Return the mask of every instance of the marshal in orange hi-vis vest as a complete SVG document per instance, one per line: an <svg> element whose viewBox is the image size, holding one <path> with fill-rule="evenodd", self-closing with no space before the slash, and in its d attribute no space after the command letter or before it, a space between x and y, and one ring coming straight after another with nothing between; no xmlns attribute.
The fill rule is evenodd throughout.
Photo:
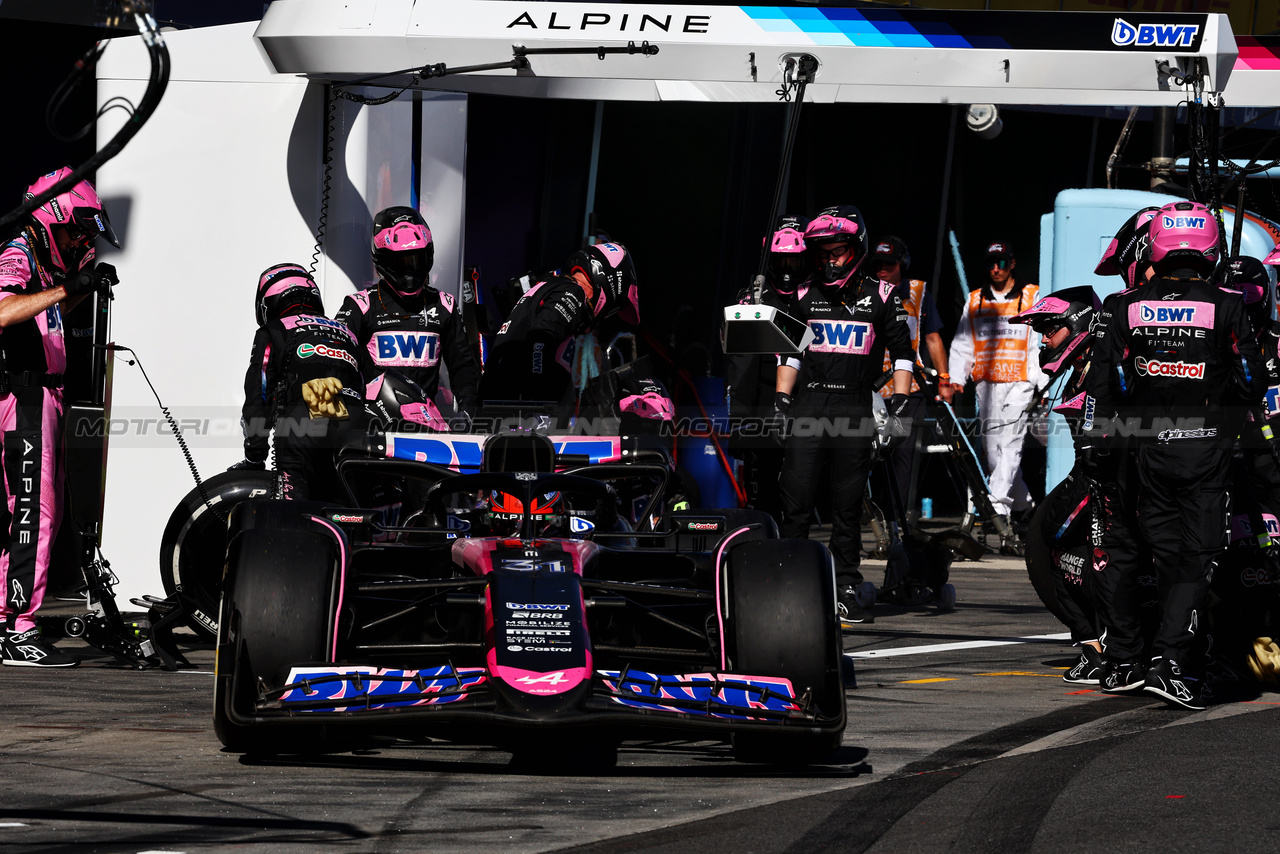
<svg viewBox="0 0 1280 854"><path fill-rule="evenodd" d="M907 321L910 330L912 350L915 351L917 363L919 360L920 332L919 318L925 291L926 283L920 280L911 279L907 281L908 287L903 303L908 316ZM893 383L886 383L880 390L881 395L887 398L893 394ZM884 371L889 372L892 367L892 361L886 349L884 360ZM910 392L915 393L920 390L918 384L913 376Z"/></svg>
<svg viewBox="0 0 1280 854"><path fill-rule="evenodd" d="M974 381L1005 382L1028 382L1027 364L1029 341L1029 325L1009 323L1009 318L1034 305L1038 297L1038 287L1034 284L1028 284L1023 287L1018 299L996 302L984 298L984 288L977 288L969 294L968 313L974 350L971 376Z"/></svg>

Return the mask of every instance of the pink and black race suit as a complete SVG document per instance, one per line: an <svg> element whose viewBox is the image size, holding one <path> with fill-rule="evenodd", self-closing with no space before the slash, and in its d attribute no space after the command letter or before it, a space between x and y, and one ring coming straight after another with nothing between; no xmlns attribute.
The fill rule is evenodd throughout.
<svg viewBox="0 0 1280 854"><path fill-rule="evenodd" d="M337 484L333 456L343 433L364 428L367 421L364 405L364 382L360 369L360 349L347 324L321 316L295 314L276 320L258 330L245 380L245 400L242 411L245 455L248 460L263 461L268 457L268 437L274 429L276 466L279 481L277 491L280 497L340 499L344 494ZM342 400L348 412L348 419L311 418L302 387L313 379L333 377L343 383Z"/></svg>
<svg viewBox="0 0 1280 854"><path fill-rule="evenodd" d="M5 588L0 613L14 632L22 632L34 627L33 616L43 602L52 545L61 519L63 474L62 431L62 376L66 366L62 319L59 305L54 305L33 318L0 330L0 344L3 348L9 391L0 398L0 452L4 475L6 525L9 529L8 547L0 554L0 583ZM51 276L38 260L26 234L7 244L0 256L0 301L16 295L36 294L55 286Z"/></svg>
<svg viewBox="0 0 1280 854"><path fill-rule="evenodd" d="M895 369L912 371L915 361L908 318L895 285L866 276L855 276L845 287L829 287L811 278L798 289L793 305L795 317L807 323L816 335L802 357L791 414L798 414L796 407L804 408L807 392L848 395L845 405L870 410L872 386L882 374L886 349Z"/></svg>
<svg viewBox="0 0 1280 854"><path fill-rule="evenodd" d="M882 375L886 347L895 370L911 370L916 362L906 313L895 285L855 273L843 288L823 285L812 277L797 290L793 316L806 322L816 335L801 358L793 401L787 413L792 419L778 489L782 510L780 529L785 538L806 538L819 484L825 471L832 484L832 533L828 544L836 565L837 584L842 587L860 583L861 536L860 531L863 495L870 466L872 445L871 412L874 382Z"/></svg>
<svg viewBox="0 0 1280 854"><path fill-rule="evenodd" d="M350 328L362 351L362 369L366 382L371 384L383 372L391 368L417 384L429 398L434 398L439 387L440 365L442 361L449 371L451 394L461 410L474 413L481 370L474 351L468 340L461 313L452 296L430 287L424 288L421 297L405 297L380 284L347 296L335 318Z"/></svg>
<svg viewBox="0 0 1280 854"><path fill-rule="evenodd" d="M1184 662L1199 631L1213 566L1226 543L1227 486L1232 449L1244 411L1262 401L1266 382L1258 342L1250 329L1240 292L1220 289L1187 270L1179 270L1106 299L1095 334L1089 392L1097 400L1098 428L1107 429L1101 419L1118 416L1114 431L1136 432L1138 482L1133 510L1142 539L1150 544L1160 581L1161 621L1151 655ZM1109 631L1107 654L1120 660L1137 658L1143 648L1131 625L1128 631ZM1121 586L1130 588L1141 567L1123 566Z"/></svg>

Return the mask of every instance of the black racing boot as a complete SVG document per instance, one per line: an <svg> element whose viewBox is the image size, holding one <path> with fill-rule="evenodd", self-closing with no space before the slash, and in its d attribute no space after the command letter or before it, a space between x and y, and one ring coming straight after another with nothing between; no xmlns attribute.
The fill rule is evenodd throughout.
<svg viewBox="0 0 1280 854"><path fill-rule="evenodd" d="M5 631L0 639L0 652L5 666L17 666L51 668L62 668L75 667L80 663L77 657L61 651L40 636L40 630L36 627L21 633Z"/></svg>
<svg viewBox="0 0 1280 854"><path fill-rule="evenodd" d="M1144 677L1146 673L1146 669L1141 662L1119 662L1107 658L1100 680L1100 692L1111 694L1131 694L1141 692L1144 687Z"/></svg>
<svg viewBox="0 0 1280 854"><path fill-rule="evenodd" d="M1102 654L1089 645L1082 645L1080 660L1062 676L1063 680L1066 684L1094 686L1100 685L1105 664Z"/></svg>
<svg viewBox="0 0 1280 854"><path fill-rule="evenodd" d="M1170 704L1191 710L1199 711L1207 709L1201 694L1200 680L1191 678L1184 674L1177 661L1167 658L1153 658L1151 668L1146 674L1142 688L1143 692L1160 697Z"/></svg>
<svg viewBox="0 0 1280 854"><path fill-rule="evenodd" d="M843 585L837 589L837 612L843 627L847 628L854 624L866 624L874 622L874 617L870 610L862 608L858 601L857 588L853 585Z"/></svg>

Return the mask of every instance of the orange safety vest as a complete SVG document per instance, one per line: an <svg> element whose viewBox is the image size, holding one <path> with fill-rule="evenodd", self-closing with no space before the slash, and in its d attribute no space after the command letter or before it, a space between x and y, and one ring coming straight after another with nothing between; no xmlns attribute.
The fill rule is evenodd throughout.
<svg viewBox="0 0 1280 854"><path fill-rule="evenodd" d="M968 304L970 329L975 353L971 374L973 381L1006 382L1028 382L1027 362L1029 345L1029 325L1009 323L1009 319L1030 307L1037 301L1038 287L1034 284L1025 284L1018 299L999 302L988 301L983 297L984 287L979 287L970 293Z"/></svg>
<svg viewBox="0 0 1280 854"><path fill-rule="evenodd" d="M919 318L926 285L924 281L912 279L907 281L908 289L907 298L902 301L908 315L907 320L910 331L912 349L915 353L918 362L920 338ZM893 384L891 380L880 389L881 395L887 398L893 394ZM892 361L886 348L883 371L888 372L892 367ZM911 383L911 393L919 392L919 387L913 376Z"/></svg>

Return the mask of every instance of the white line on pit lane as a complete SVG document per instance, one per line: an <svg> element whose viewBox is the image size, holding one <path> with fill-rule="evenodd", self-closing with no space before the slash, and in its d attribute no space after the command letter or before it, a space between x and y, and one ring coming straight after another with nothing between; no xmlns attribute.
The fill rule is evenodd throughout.
<svg viewBox="0 0 1280 854"><path fill-rule="evenodd" d="M1043 635L937 644L861 651L844 654L853 659L875 659L899 656L918 655L941 652L1031 643L1046 643L1070 640L1070 633L1057 633Z"/></svg>
<svg viewBox="0 0 1280 854"><path fill-rule="evenodd" d="M0 828L15 828L26 827L29 826L23 823L13 822L0 822Z"/></svg>
<svg viewBox="0 0 1280 854"><path fill-rule="evenodd" d="M180 674L186 674L209 675L215 675L214 671L188 670L178 670L173 672ZM141 853L146 854L146 852Z"/></svg>

